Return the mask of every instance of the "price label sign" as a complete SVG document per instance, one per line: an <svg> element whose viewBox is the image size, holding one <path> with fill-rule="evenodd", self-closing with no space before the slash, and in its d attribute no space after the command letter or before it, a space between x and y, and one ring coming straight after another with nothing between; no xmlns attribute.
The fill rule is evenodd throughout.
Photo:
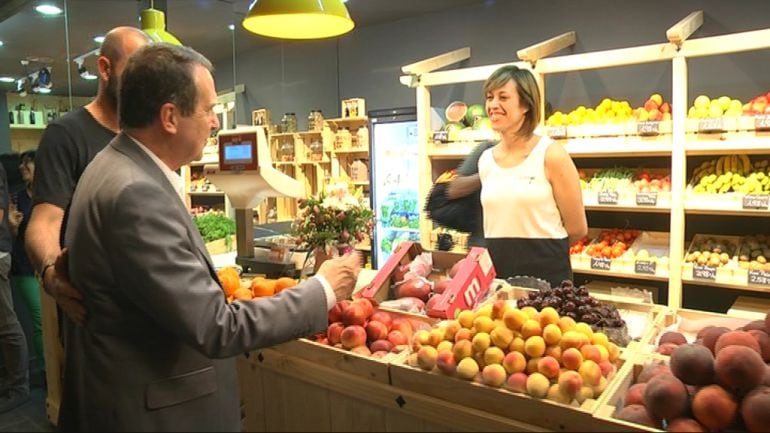
<svg viewBox="0 0 770 433"><path fill-rule="evenodd" d="M644 121L637 123L637 133L640 135L658 135L659 133L660 122L656 121Z"/></svg>
<svg viewBox="0 0 770 433"><path fill-rule="evenodd" d="M755 129L760 130L770 130L770 115L759 115L755 116Z"/></svg>
<svg viewBox="0 0 770 433"><path fill-rule="evenodd" d="M549 137L556 138L566 138L567 136L567 127L565 126L552 126L547 128L547 134Z"/></svg>
<svg viewBox="0 0 770 433"><path fill-rule="evenodd" d="M716 269L708 266L699 265L695 264L693 268L693 278L698 279L716 281Z"/></svg>
<svg viewBox="0 0 770 433"><path fill-rule="evenodd" d="M639 261L635 261L635 273L639 274L656 275L656 262L641 260L637 260Z"/></svg>
<svg viewBox="0 0 770 433"><path fill-rule="evenodd" d="M766 195L760 195L748 194L743 197L742 201L743 209L763 210L767 210L770 206L770 196Z"/></svg>
<svg viewBox="0 0 770 433"><path fill-rule="evenodd" d="M699 121L698 128L700 132L704 132L721 131L723 130L723 119L720 117L713 117L709 118L704 118Z"/></svg>
<svg viewBox="0 0 770 433"><path fill-rule="evenodd" d="M433 134L433 140L434 142L445 143L449 142L449 132L447 131L435 131Z"/></svg>
<svg viewBox="0 0 770 433"><path fill-rule="evenodd" d="M770 286L770 272L762 270L748 270L748 284Z"/></svg>
<svg viewBox="0 0 770 433"><path fill-rule="evenodd" d="M640 206L656 206L657 202L658 192L638 192L636 195L636 204Z"/></svg>
<svg viewBox="0 0 770 433"><path fill-rule="evenodd" d="M602 257L592 257L590 266L592 270L593 269L604 270L609 271L611 268L611 259Z"/></svg>
<svg viewBox="0 0 770 433"><path fill-rule="evenodd" d="M603 191L598 193L597 199L599 204L617 205L619 200L619 193L616 191Z"/></svg>

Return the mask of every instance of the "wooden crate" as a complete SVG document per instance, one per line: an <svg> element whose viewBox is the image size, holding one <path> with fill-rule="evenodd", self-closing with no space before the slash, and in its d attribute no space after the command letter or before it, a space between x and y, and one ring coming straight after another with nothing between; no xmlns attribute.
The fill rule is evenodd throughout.
<svg viewBox="0 0 770 433"><path fill-rule="evenodd" d="M767 314L770 314L770 299L762 298L757 298L746 296L739 296L728 311L727 314L733 317L739 317L751 320L761 320L765 318Z"/></svg>
<svg viewBox="0 0 770 433"><path fill-rule="evenodd" d="M707 326L724 326L728 328L733 329L743 326L752 320L746 318L732 317L724 314L704 311L683 309L676 310L668 310L660 314L654 325L643 339L639 348L639 353L654 353L657 348L657 343L660 336L668 331L674 331L679 332L691 343L695 341L698 331Z"/></svg>

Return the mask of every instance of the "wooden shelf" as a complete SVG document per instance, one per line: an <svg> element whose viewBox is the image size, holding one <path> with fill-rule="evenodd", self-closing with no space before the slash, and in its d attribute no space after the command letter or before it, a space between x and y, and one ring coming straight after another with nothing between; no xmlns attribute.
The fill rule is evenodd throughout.
<svg viewBox="0 0 770 433"><path fill-rule="evenodd" d="M770 150L770 133L764 132L756 133L752 131L746 131L742 132L735 132L711 134L686 134L685 149L688 156L705 155L716 155L742 153L749 154L767 154Z"/></svg>
<svg viewBox="0 0 770 433"><path fill-rule="evenodd" d="M197 191L187 193L191 196L209 196L224 197L225 193L221 191Z"/></svg>
<svg viewBox="0 0 770 433"><path fill-rule="evenodd" d="M335 155L336 154L341 154L343 155L348 154L352 154L369 153L369 149L367 148L361 148L359 149L352 149L338 150L334 150Z"/></svg>
<svg viewBox="0 0 770 433"><path fill-rule="evenodd" d="M357 125L368 124L368 117L359 117L337 118L326 119L324 120L335 128L339 127L343 127L353 125Z"/></svg>
<svg viewBox="0 0 770 433"><path fill-rule="evenodd" d="M47 124L38 125L40 124L29 125L11 124L9 126L11 130L44 130L47 126Z"/></svg>
<svg viewBox="0 0 770 433"><path fill-rule="evenodd" d="M647 213L670 213L670 207L648 206L632 206L610 205L584 205L585 209L588 211L599 211L622 212Z"/></svg>
<svg viewBox="0 0 770 433"><path fill-rule="evenodd" d="M726 283L706 280L696 279L686 276L682 276L682 282L686 284L692 284L696 285L714 287L753 292L770 293L770 287L766 286L740 284Z"/></svg>
<svg viewBox="0 0 770 433"><path fill-rule="evenodd" d="M293 161L274 161L271 163L275 166L295 166L300 164L299 162Z"/></svg>
<svg viewBox="0 0 770 433"><path fill-rule="evenodd" d="M634 136L625 136L621 137L606 137L578 138L553 140L564 145L569 154L573 157L635 157L640 156L644 157L655 156L670 156L672 152L672 140L671 136L644 137Z"/></svg>
<svg viewBox="0 0 770 433"><path fill-rule="evenodd" d="M664 282L669 280L668 277L653 275L630 273L606 271L587 268L579 268L573 267L572 270L575 273L616 277L631 279L636 279L652 281L660 281Z"/></svg>
<svg viewBox="0 0 770 433"><path fill-rule="evenodd" d="M288 132L286 133L273 133L269 134L269 138L276 138L293 137L294 135L301 134L298 132Z"/></svg>
<svg viewBox="0 0 770 433"><path fill-rule="evenodd" d="M368 186L370 185L369 181L354 181L351 183L355 186Z"/></svg>
<svg viewBox="0 0 770 433"><path fill-rule="evenodd" d="M450 143L437 145L432 143L428 143L428 157L435 160L450 160L463 159L475 149L479 142L454 142Z"/></svg>

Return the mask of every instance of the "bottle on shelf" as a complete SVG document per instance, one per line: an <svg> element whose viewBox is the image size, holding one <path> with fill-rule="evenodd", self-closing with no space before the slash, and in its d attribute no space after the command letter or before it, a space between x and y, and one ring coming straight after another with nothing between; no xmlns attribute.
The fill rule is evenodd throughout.
<svg viewBox="0 0 770 433"><path fill-rule="evenodd" d="M357 148L369 148L369 132L368 127L364 125L359 128L356 133L357 141Z"/></svg>
<svg viewBox="0 0 770 433"><path fill-rule="evenodd" d="M313 137L312 140L308 146L309 152L308 159L312 161L319 161L323 160L323 145L321 141L318 137Z"/></svg>
<svg viewBox="0 0 770 433"><path fill-rule="evenodd" d="M324 125L323 118L322 110L318 109L315 109L310 111L308 118L308 131L318 132L322 131Z"/></svg>
<svg viewBox="0 0 770 433"><path fill-rule="evenodd" d="M294 160L295 150L294 139L290 138L283 141L282 142L279 149L280 160L285 162L289 162Z"/></svg>
<svg viewBox="0 0 770 433"><path fill-rule="evenodd" d="M295 113L291 112L286 112L281 120L281 133L292 133L297 131L297 121Z"/></svg>

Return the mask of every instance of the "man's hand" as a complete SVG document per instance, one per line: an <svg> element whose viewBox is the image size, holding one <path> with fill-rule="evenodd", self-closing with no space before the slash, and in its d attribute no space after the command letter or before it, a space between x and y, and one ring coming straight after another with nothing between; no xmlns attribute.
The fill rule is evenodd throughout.
<svg viewBox="0 0 770 433"><path fill-rule="evenodd" d="M86 310L82 302L83 297L81 292L72 285L69 279L68 270L68 250L65 248L57 258L53 266L48 267L41 276L43 280L43 286L47 293L53 297L56 302L69 318L79 325L84 325L86 318Z"/></svg>
<svg viewBox="0 0 770 433"><path fill-rule="evenodd" d="M358 276L361 269L362 258L360 252L356 251L348 255L328 260L323 263L317 272L317 274L321 275L329 282L335 293L337 300L348 299L350 298L355 287Z"/></svg>

